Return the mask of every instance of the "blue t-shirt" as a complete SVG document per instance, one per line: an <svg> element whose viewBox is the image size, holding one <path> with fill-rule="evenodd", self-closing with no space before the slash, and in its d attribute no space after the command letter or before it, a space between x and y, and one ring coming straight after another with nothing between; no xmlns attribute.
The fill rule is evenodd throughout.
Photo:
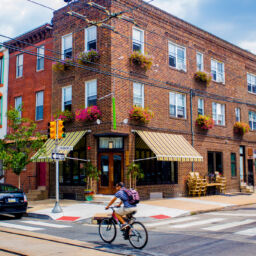
<svg viewBox="0 0 256 256"><path fill-rule="evenodd" d="M118 191L115 195L115 197L119 198L123 203L125 208L137 207L135 206L137 205L133 205L129 204L128 200L128 196L127 196L126 192L121 189L121 190Z"/></svg>

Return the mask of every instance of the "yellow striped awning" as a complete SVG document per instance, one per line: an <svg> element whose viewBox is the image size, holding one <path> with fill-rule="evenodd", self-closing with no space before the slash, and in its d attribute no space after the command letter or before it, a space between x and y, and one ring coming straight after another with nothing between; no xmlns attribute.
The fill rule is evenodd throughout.
<svg viewBox="0 0 256 256"><path fill-rule="evenodd" d="M55 148L55 140L51 139L48 139L43 146L44 148L44 152L39 156L40 153L38 151L33 157L32 155L33 162L50 162L54 161L51 158L53 149ZM88 131L79 131L75 132L68 132L66 133L66 137L60 140L58 146L67 146L74 147L85 134ZM59 153L61 153L65 154L66 157L70 150L66 150L64 151L59 151Z"/></svg>
<svg viewBox="0 0 256 256"><path fill-rule="evenodd" d="M178 135L165 133L151 132L143 131L139 131L135 131L153 152L156 156L157 160L162 161L168 161L191 162L196 162L203 161L203 158L192 146L182 135Z"/></svg>

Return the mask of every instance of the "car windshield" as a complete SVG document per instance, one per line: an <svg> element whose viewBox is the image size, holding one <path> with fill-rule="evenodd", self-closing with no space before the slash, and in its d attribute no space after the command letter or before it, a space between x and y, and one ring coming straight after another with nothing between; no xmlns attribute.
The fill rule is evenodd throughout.
<svg viewBox="0 0 256 256"><path fill-rule="evenodd" d="M3 192L7 193L10 192L8 193L15 192L21 192L21 190L16 187L9 185L0 185L0 193L2 192L3 194Z"/></svg>

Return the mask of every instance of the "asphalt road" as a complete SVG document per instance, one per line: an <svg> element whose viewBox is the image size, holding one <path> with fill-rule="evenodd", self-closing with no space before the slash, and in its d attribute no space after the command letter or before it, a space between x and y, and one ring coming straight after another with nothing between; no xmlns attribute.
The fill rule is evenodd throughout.
<svg viewBox="0 0 256 256"><path fill-rule="evenodd" d="M158 222L158 225L153 224L147 227L149 232L149 240L147 246L142 250L136 250L132 248L128 241L123 240L119 231L115 241L110 245L103 243L98 234L98 226L76 223L34 219L25 217L19 221L9 217L0 217L0 226L13 228L47 234L81 241L90 242L94 244L96 248L103 248L112 252L120 252L128 254L126 255L151 256L171 255L174 256L202 256L206 255L225 256L247 256L256 255L256 205L251 206L216 212L202 214L175 219L167 221Z"/></svg>

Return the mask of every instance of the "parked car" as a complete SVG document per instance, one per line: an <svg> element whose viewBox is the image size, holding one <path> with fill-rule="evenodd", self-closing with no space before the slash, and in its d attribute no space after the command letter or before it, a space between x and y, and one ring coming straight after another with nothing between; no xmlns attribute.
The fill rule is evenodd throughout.
<svg viewBox="0 0 256 256"><path fill-rule="evenodd" d="M0 214L11 214L15 216L15 218L20 218L26 213L27 209L27 198L24 192L18 188L12 185L6 184L0 184Z"/></svg>

